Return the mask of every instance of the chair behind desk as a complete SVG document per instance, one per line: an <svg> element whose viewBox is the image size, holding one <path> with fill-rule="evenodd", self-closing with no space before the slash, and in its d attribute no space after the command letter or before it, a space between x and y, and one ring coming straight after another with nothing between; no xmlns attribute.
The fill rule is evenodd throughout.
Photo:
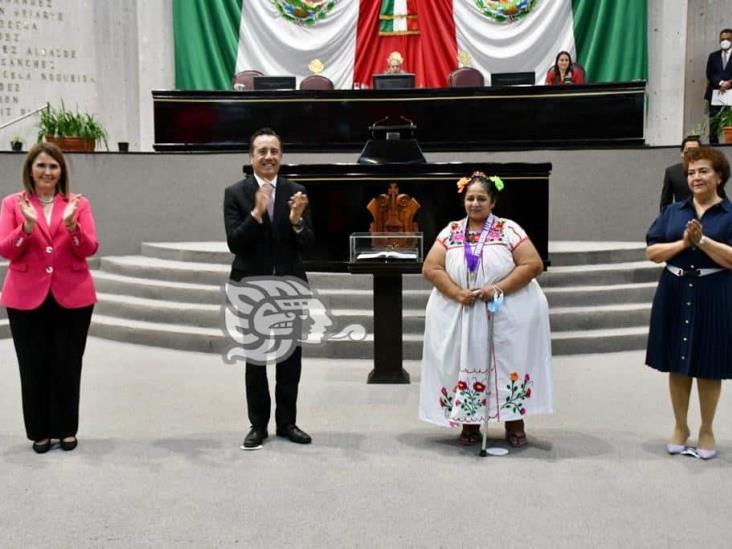
<svg viewBox="0 0 732 549"><path fill-rule="evenodd" d="M310 75L302 80L300 84L299 89L304 90L330 90L334 89L334 85L332 81L326 77L319 75Z"/></svg>
<svg viewBox="0 0 732 549"><path fill-rule="evenodd" d="M481 87L485 85L485 80L481 72L474 68L470 67L463 67L457 69L450 74L448 78L448 87Z"/></svg>
<svg viewBox="0 0 732 549"><path fill-rule="evenodd" d="M237 91L250 90L254 90L254 76L263 76L262 72L255 70L244 70L234 75L232 82L232 89Z"/></svg>

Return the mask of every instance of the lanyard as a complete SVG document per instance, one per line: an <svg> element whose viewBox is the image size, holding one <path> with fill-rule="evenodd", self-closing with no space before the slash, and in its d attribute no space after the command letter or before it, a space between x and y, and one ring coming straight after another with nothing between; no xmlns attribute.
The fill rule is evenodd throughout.
<svg viewBox="0 0 732 549"><path fill-rule="evenodd" d="M464 238L464 252L467 265L470 273L475 273L477 269L482 253L483 247L494 221L494 216L492 213L486 220L475 248L475 252L474 253L468 239L468 218L465 219Z"/></svg>

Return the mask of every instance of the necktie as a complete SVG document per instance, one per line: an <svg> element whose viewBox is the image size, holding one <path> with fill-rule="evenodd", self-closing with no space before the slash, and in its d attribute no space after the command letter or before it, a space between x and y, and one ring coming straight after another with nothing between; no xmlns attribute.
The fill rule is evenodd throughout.
<svg viewBox="0 0 732 549"><path fill-rule="evenodd" d="M274 186L270 183L265 183L262 188L269 198L267 206L267 211L271 222L273 220L274 204L274 194L275 190Z"/></svg>
<svg viewBox="0 0 732 549"><path fill-rule="evenodd" d="M723 65L723 69L727 69L726 68L729 58L729 51L723 51L722 56Z"/></svg>

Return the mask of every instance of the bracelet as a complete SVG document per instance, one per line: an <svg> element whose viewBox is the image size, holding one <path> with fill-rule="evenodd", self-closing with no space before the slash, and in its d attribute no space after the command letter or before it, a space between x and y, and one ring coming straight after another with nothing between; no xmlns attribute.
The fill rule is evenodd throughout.
<svg viewBox="0 0 732 549"><path fill-rule="evenodd" d="M293 227L299 228L303 226L304 222L304 220L302 216L298 221L297 223L291 223Z"/></svg>
<svg viewBox="0 0 732 549"><path fill-rule="evenodd" d="M706 238L705 235L702 235L702 236L699 240L697 244L697 247L699 247L706 242Z"/></svg>
<svg viewBox="0 0 732 549"><path fill-rule="evenodd" d="M504 293L502 289L496 285L491 286L494 292L493 299L499 299L502 297Z"/></svg>

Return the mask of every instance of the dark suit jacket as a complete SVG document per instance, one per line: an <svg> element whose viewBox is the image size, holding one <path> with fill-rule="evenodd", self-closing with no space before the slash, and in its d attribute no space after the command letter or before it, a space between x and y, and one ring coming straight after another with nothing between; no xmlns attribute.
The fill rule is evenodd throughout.
<svg viewBox="0 0 732 549"><path fill-rule="evenodd" d="M732 80L732 57L724 70L722 67L722 50L720 49L710 54L708 58L706 69L707 86L704 98L709 101L711 100L712 90L719 88L719 82L723 80Z"/></svg>
<svg viewBox="0 0 732 549"><path fill-rule="evenodd" d="M687 176L684 170L682 162L666 168L664 178L660 204L661 212L666 206L672 202L679 202L687 199L692 194L688 187Z"/></svg>
<svg viewBox="0 0 732 549"><path fill-rule="evenodd" d="M305 213L303 230L299 233L295 232L289 220L289 212L288 199L298 191L305 193L305 187L279 176L277 182L275 194L274 220L270 220L268 214L264 213L264 222L260 224L251 214L255 203L255 194L259 187L255 178L250 176L226 188L224 195L224 219L228 248L235 256L232 264L230 279L238 282L246 276L289 275L307 280L300 255L311 246L314 240L314 236L307 209Z"/></svg>

